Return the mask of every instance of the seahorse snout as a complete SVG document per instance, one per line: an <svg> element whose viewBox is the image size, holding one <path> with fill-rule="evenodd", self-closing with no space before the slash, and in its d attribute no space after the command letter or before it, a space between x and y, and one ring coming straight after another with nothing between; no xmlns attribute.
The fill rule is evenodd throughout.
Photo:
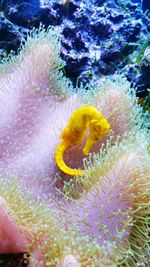
<svg viewBox="0 0 150 267"><path fill-rule="evenodd" d="M89 156L88 155L92 147L95 143L95 141L92 137L88 137L88 138L85 145L83 149L83 152L85 156Z"/></svg>

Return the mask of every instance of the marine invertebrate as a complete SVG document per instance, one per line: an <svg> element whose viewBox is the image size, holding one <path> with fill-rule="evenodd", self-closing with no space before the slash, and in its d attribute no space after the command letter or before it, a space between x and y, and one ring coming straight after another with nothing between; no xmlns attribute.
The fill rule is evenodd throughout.
<svg viewBox="0 0 150 267"><path fill-rule="evenodd" d="M95 156L88 165L87 173L88 177L72 180L67 187L66 196L68 196L78 200L72 202L71 208L66 217L70 225L73 224L75 228L83 234L90 236L91 239L96 239L99 244L102 245L107 241L114 241L118 247L118 251L122 257L121 262L125 264L125 266L136 266L137 262L144 263L146 264L145 256L149 248L149 227L148 223L150 218L150 189L149 185L150 171L149 167L150 161L150 157L146 151L147 145L146 136L141 134L136 138L132 136L127 140L122 141L121 143L109 148L105 152L101 151L99 155ZM84 187L84 194L82 189Z"/></svg>
<svg viewBox="0 0 150 267"><path fill-rule="evenodd" d="M1 197L0 198L0 253L15 253L24 252L26 251L27 237L26 235L22 233L22 227L17 223L17 219L19 218L15 218L15 214L13 214L13 212L10 208L10 203L7 203L6 200Z"/></svg>
<svg viewBox="0 0 150 267"><path fill-rule="evenodd" d="M0 164L0 174L4 177L10 177L14 176L23 177L27 186L34 191L42 185L46 181L45 177L49 176L49 170L53 170L54 162L53 157L57 140L57 135L59 136L61 129L54 130L55 118L60 109L60 105L65 111L65 105L71 105L75 98L67 96L67 93L62 88L69 88L69 83L56 69L61 68L62 62L58 60L59 52L59 42L57 33L50 29L46 32L41 28L38 32L34 31L29 35L26 44L22 47L18 56L5 61L1 66L0 83L0 111L4 114L0 121L0 147L1 151ZM47 144L51 143L53 139L53 145L50 150ZM58 123L58 127L61 127L61 119ZM80 102L74 105L76 109ZM64 119L64 125L68 118ZM54 179L51 178L50 184ZM72 112L72 108L70 108L70 113ZM55 138L56 131L58 133ZM37 179L41 177L41 181ZM48 74L51 70L51 75Z"/></svg>
<svg viewBox="0 0 150 267"><path fill-rule="evenodd" d="M84 171L80 170L74 170L70 168L64 163L63 159L63 155L64 151L75 145L80 144L83 140L86 133L87 127L89 127L90 132L85 145L82 151L86 157L88 155L91 148L94 144L98 142L102 139L104 135L108 134L110 131L110 126L108 122L100 112L95 108L91 106L81 106L81 107L74 111L70 118L68 123L64 130L62 132L60 137L64 140L57 146L55 154L55 158L58 166L63 172L73 176L76 175L82 175Z"/></svg>
<svg viewBox="0 0 150 267"><path fill-rule="evenodd" d="M115 185L119 185L124 194L124 198L131 193L129 200L133 204L130 219L139 217L142 222L141 229L145 225L146 203L148 198L146 186L148 174L146 176L146 161L149 165L148 157L143 156L142 146L146 152L145 142L137 142L132 151L131 142L127 138L131 135L136 139L137 134L143 126L143 120L134 93L125 79L115 76L113 81L109 80L97 86L96 90L85 91L74 93L69 81L63 77L60 70L64 64L59 60L60 44L56 32L49 28L47 32L40 28L39 32L34 31L29 35L26 43L21 48L20 54L16 57L11 56L10 62L6 60L0 66L0 110L3 115L0 120L0 170L1 182L6 184L15 177L25 193L20 199L15 189L12 201L7 201L9 187L5 186L0 194L5 214L8 209L12 211L14 222L18 231L23 231L32 242L27 242L22 250L22 242L18 243L18 251L27 250L31 255L31 263L37 267L37 262L43 264L47 263L51 266L64 263L65 257L72 254L82 266L90 265L96 267L100 264L107 267L108 257L110 266L121 261L122 256L121 251L117 249L117 238L113 244L114 235L108 241L107 245L103 243L100 236L96 242L91 234L85 226L83 217L87 208L92 212L89 207L88 196L92 196L91 201L95 202L94 192L107 196L110 188L116 193L109 180L113 179ZM68 200L64 200L63 196L56 188L55 175L59 174L62 179L61 183L69 178L60 171L54 159L55 150L59 143L59 135L66 126L71 115L75 110L84 105L91 105L100 110L111 126L112 131L111 135L112 155L113 161L109 160L108 145L108 138L104 137L104 145L108 156L103 157L101 141L91 148L91 152L97 152L101 149L100 155L93 157L89 156L89 160L98 159L93 165L85 160L85 168L89 163L92 172L79 181L75 177L74 182L75 188L70 180L67 196L79 199L75 206ZM65 162L72 167L76 166L80 168L83 166L83 156L81 150L85 141L69 149L64 154ZM118 203L113 198L115 212L121 206L125 223L128 213L128 203ZM125 140L127 149L116 153L113 146L117 138L118 139L118 149L122 148L119 144ZM125 173L122 181L118 177L127 161L130 179ZM127 228L127 236L122 235L126 243L131 235ZM68 222L61 221L61 215L64 211ZM139 192L140 198L133 196L134 190ZM80 223L77 219L77 207L81 218ZM118 215L118 224L122 222L122 215ZM29 193L31 202L24 202ZM118 163L121 171L114 171ZM97 232L97 226L93 225L93 232ZM119 173L117 177L110 174L114 172ZM135 178L135 189L132 186L134 176ZM108 245L110 249L109 253L105 253ZM121 154L124 165L119 159ZM131 158L132 164L131 169L129 162ZM139 156L138 160L136 154L139 150ZM138 165L139 161L141 165L141 171ZM21 236L21 241L27 240ZM134 207L139 206L138 212ZM126 246L122 243L123 251ZM5 233L5 226L1 229ZM141 178L144 172L145 179ZM13 225L9 225L12 230ZM5 251L9 250L5 246ZM103 192L104 185L106 190ZM143 209L139 208L141 204Z"/></svg>
<svg viewBox="0 0 150 267"><path fill-rule="evenodd" d="M40 240L38 234L37 242L37 246L35 246L33 251L31 251L30 262L30 267L35 267L38 263L40 267L48 266L67 267L69 266L66 264L77 264L77 266L96 266L94 267L103 266L107 266L111 267L115 265L120 257L117 251L116 245L112 242L106 242L104 246L98 246L97 242L91 241L88 237L81 235L81 232L71 230L67 231L60 225L59 234L56 232L54 237L51 230L49 228L44 238L42 238L42 230Z"/></svg>
<svg viewBox="0 0 150 267"><path fill-rule="evenodd" d="M31 256L31 260L29 260L29 266L45 266L45 261L53 264L59 260L63 254L64 251L65 239L63 241L64 231L58 224L57 213L53 208L48 206L42 198L40 198L37 200L33 199L32 193L23 191L19 184L19 179L14 179L13 177L11 181L7 181L1 177L0 198L0 205L1 209L0 214L0 253L9 253L28 252ZM47 248L47 244L49 251L42 249L42 246ZM47 260L45 253L49 253Z"/></svg>
<svg viewBox="0 0 150 267"><path fill-rule="evenodd" d="M71 255L66 255L63 262L59 267L65 267L69 266L76 267L81 267L81 264L77 261L75 257Z"/></svg>
<svg viewBox="0 0 150 267"><path fill-rule="evenodd" d="M34 216L32 221L30 216L33 211L33 206L30 206L30 200L28 196L24 197L24 194L14 178L12 181L7 181L1 177L0 179L1 183L0 192L0 229L0 253L12 253L25 252L29 250L27 248L33 236L31 233L31 224L36 222Z"/></svg>

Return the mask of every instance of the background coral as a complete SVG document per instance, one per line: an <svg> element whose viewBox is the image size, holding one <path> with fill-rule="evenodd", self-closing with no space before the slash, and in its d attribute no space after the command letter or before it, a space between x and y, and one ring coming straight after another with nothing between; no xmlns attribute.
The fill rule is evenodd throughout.
<svg viewBox="0 0 150 267"><path fill-rule="evenodd" d="M46 28L50 25L61 28L61 56L65 61L65 73L72 81L74 85L81 82L85 84L90 82L100 77L111 75L120 69L129 80L136 84L138 95L143 96L147 95L147 89L150 84L147 71L144 67L144 52L149 46L149 25L150 17L149 13L150 7L147 0L113 1L104 0L102 1L91 0L90 2L85 0L71 0L67 1L55 0L43 0L39 1L31 0L24 1L18 0L0 0L0 20L1 24L0 29L1 36L0 41L0 56L3 57L12 50L16 52L22 41L27 35L29 29L38 28L41 22ZM150 68L149 64L147 69Z"/></svg>

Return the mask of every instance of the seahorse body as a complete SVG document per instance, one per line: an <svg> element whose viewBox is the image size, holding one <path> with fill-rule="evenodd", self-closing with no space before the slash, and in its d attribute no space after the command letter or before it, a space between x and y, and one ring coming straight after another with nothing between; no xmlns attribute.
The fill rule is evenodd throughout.
<svg viewBox="0 0 150 267"><path fill-rule="evenodd" d="M83 150L84 155L86 156L88 155L91 148L97 141L100 141L105 134L109 133L110 129L110 126L108 122L104 117L95 107L89 106L83 106L75 110L71 116L67 125L62 132L60 138L63 139L61 143L57 146L55 153L55 159L58 166L64 173L71 175L83 175L84 171L79 169L72 169L68 167L65 163L63 159L63 153L71 147L76 145L82 142L85 136L88 126L89 128L89 135Z"/></svg>

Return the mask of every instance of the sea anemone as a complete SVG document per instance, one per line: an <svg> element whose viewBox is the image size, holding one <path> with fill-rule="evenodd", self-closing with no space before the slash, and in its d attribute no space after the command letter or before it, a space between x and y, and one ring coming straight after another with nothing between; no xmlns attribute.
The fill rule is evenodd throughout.
<svg viewBox="0 0 150 267"><path fill-rule="evenodd" d="M149 198L149 156L146 149L148 144L146 130L142 129L144 121L134 93L129 84L124 78L115 76L113 81L107 80L93 90L90 88L86 91L82 89L76 88L77 92L73 91L72 85L62 74L63 63L60 59L60 47L59 34L54 30L50 28L46 31L41 27L38 31L34 30L29 34L26 42L22 45L18 56L11 55L9 59L4 60L0 67L0 110L3 115L0 120L0 173L1 179L0 198L1 212L0 233L1 237L0 252L30 252L30 266L65 266L69 261L80 266L115 266L123 262L128 266L134 266L139 260L145 262L144 256L147 251L148 242ZM68 150L65 154L65 162L72 168L84 167L88 173L83 177L74 177L72 181L58 169L54 158L55 150L60 141L59 137L61 132L65 128L72 113L79 107L87 104L97 107L109 122L111 127L111 136L103 139L99 145L93 147L92 154L83 162L84 156L81 152L85 141L81 144ZM70 180L65 185L63 193L61 189L65 180Z"/></svg>
<svg viewBox="0 0 150 267"><path fill-rule="evenodd" d="M73 267L81 267L81 265L76 259L73 255L66 255L62 263L62 265L61 263L59 267L70 267L68 266Z"/></svg>
<svg viewBox="0 0 150 267"><path fill-rule="evenodd" d="M0 198L0 252L3 253L12 253L25 252L26 250L26 246L27 240L26 235L22 233L23 226L22 228L17 221L17 218L15 218L15 214L13 210L11 210L6 201L1 197Z"/></svg>
<svg viewBox="0 0 150 267"><path fill-rule="evenodd" d="M68 225L72 225L83 234L87 235L92 239L96 239L99 245L103 245L107 241L113 241L117 244L119 253L122 257L120 264L123 262L128 266L136 266L137 262L145 263L145 256L148 251L149 245L148 246L149 239L148 235L149 229L148 223L150 218L150 180L149 182L150 174L150 158L147 151L146 133L142 133L136 136L131 136L128 139L109 147L105 152L101 150L97 156L93 156L93 162L92 159L88 166L87 173L89 172L89 176L77 179L68 183L66 189L65 187L66 196L78 200L74 200L68 209L68 213L65 217ZM85 191L83 193L83 187Z"/></svg>
<svg viewBox="0 0 150 267"><path fill-rule="evenodd" d="M54 235L52 239L53 229L47 229L47 232L43 233L45 237L44 239L41 234L41 238L37 238L37 246L35 246L33 251L30 251L30 261L29 266L32 267L38 266L42 267L47 266L61 267L76 266L84 266L82 267L91 266L97 267L102 266L107 266L111 267L115 266L120 258L120 255L118 254L116 244L113 242L105 242L104 246L100 246L96 241L89 240L91 239L86 236L82 235L80 232L71 230L67 231L60 224L59 234L55 233L55 237Z"/></svg>
<svg viewBox="0 0 150 267"><path fill-rule="evenodd" d="M0 198L0 204L1 208L0 217L0 253L11 253L26 252L31 255L31 265L32 263L32 257L34 258L36 254L36 260L33 262L40 266L40 262L39 257L40 253L44 252L42 249L42 244L43 242L45 247L47 243L46 241L49 237L49 246L48 244L50 260L51 262L55 262L56 258L63 253L64 248L61 247L64 246L64 242L60 240L64 233L63 229L61 230L59 224L58 226L57 214L53 208L48 206L41 198L34 200L32 193L28 192L24 192L21 188L18 183L18 179L15 179L12 177L11 181L6 182L6 180L1 177ZM45 252L42 255L43 262L45 262L46 258Z"/></svg>
<svg viewBox="0 0 150 267"><path fill-rule="evenodd" d="M77 108L85 104L85 97L80 92L75 93L69 81L62 74L63 63L60 59L60 47L59 34L57 31L50 28L46 31L41 27L39 30L34 30L28 35L27 40L21 47L18 56L11 55L9 59L4 60L0 67L1 72L0 77L0 110L3 115L0 121L0 147L1 151L0 166L0 174L4 177L18 176L24 178L27 187L35 191L35 195L42 193L48 194L57 173L61 174L55 163L54 156L55 150L60 141L59 136L63 129L67 124L72 112ZM136 125L140 115L139 109L135 104L135 96L131 96L131 90L129 84L123 80L116 79L116 82L107 81L101 87L97 86L95 93L91 90L88 90L88 100L91 105L97 106L99 110L107 119L111 126L113 136L123 135L134 126ZM65 153L65 162L73 168L82 168L84 155L81 151L83 146L83 143ZM103 139L101 143L93 148L93 152L98 151L105 139ZM67 178L63 176L63 180Z"/></svg>
<svg viewBox="0 0 150 267"><path fill-rule="evenodd" d="M30 219L31 209L30 204L24 197L22 193L22 192L17 184L15 179L14 179L10 182L6 181L1 176L0 197L0 205L1 209L0 214L0 253L11 253L26 252L29 241L32 237L30 230ZM34 221L33 219L33 223L34 225Z"/></svg>
<svg viewBox="0 0 150 267"><path fill-rule="evenodd" d="M37 31L33 30L28 37L26 42L21 48L18 56L11 56L9 60L5 60L0 67L1 71L0 78L0 110L3 115L0 120L0 147L1 151L0 164L0 175L7 179L12 176L19 177L23 177L22 182L26 184L27 189L33 190L36 194L45 191L50 187L54 179L57 168L54 159L55 148L59 141L59 136L63 127L67 124L68 117L76 107L80 105L77 96L69 96L69 91L72 87L67 79L63 77L59 69L62 68L62 63L59 59L60 47L59 37L57 32L51 29L45 30L41 28ZM62 111L63 117L59 116ZM49 176L49 182L47 178Z"/></svg>

